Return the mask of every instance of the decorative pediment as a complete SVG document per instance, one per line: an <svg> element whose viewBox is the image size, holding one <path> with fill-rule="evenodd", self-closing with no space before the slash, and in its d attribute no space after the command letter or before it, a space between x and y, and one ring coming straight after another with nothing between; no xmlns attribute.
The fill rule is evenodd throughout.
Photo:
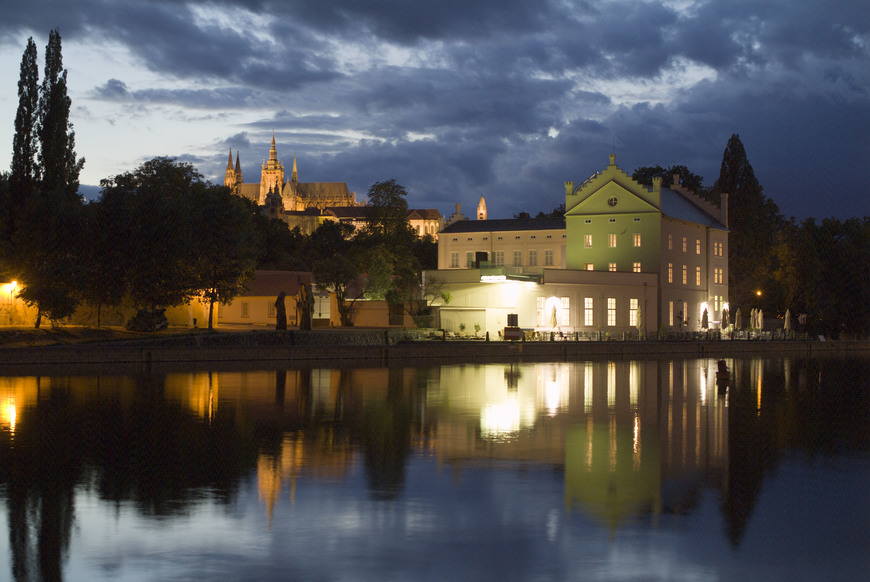
<svg viewBox="0 0 870 582"><path fill-rule="evenodd" d="M656 183L652 191L636 181L615 165L615 156L610 155L610 164L604 171L597 173L575 189L571 182L566 183L566 216L605 214L615 214L659 212L661 196L660 183Z"/></svg>

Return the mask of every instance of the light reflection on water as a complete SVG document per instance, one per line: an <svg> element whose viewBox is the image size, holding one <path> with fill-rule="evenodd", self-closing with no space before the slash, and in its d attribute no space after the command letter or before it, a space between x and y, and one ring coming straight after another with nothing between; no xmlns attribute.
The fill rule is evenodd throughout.
<svg viewBox="0 0 870 582"><path fill-rule="evenodd" d="M763 575L769 579L858 579L870 569L870 392L867 381L870 359L728 359L731 376L726 392L717 387L716 361L701 359L467 365L424 368L285 369L72 377L0 377L0 529L8 534L0 549L0 579L34 580L42 578L151 580L224 579L451 579L734 580Z"/></svg>

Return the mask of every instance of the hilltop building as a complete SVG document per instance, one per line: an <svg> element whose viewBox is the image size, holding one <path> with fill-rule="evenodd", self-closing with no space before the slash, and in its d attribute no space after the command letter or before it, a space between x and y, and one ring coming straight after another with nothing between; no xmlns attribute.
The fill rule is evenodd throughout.
<svg viewBox="0 0 870 582"><path fill-rule="evenodd" d="M251 200L262 206L267 206L275 210L280 209L291 212L302 212L310 208L323 209L331 207L357 206L354 193L349 192L346 182L299 182L296 156L294 155L290 179L286 179L284 165L278 158L275 137L273 133L268 160L262 163L260 182L244 183L238 151L234 166L231 149L225 174L224 185L230 188L235 193Z"/></svg>
<svg viewBox="0 0 870 582"><path fill-rule="evenodd" d="M678 178L673 186L665 189L657 179L651 188L639 184L617 166L612 154L607 168L578 185L565 182L565 218L465 219L458 210L439 235L438 270L424 272L424 280L438 280L452 296L451 302L440 306L441 326L449 330L477 328L494 334L508 325L508 314L517 314L519 327L537 331L602 334L655 332L659 329L702 330L706 311L706 329L718 328L728 300L728 233L727 194L719 208L679 185Z"/></svg>

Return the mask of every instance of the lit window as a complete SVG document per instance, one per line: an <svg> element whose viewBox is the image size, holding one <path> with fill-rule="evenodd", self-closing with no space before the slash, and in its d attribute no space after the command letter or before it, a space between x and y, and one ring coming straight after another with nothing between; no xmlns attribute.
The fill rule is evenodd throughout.
<svg viewBox="0 0 870 582"><path fill-rule="evenodd" d="M668 234L668 250L672 250L673 248L673 236L672 234Z"/></svg>
<svg viewBox="0 0 870 582"><path fill-rule="evenodd" d="M616 298L610 297L607 300L607 326L612 327L616 325Z"/></svg>
<svg viewBox="0 0 870 582"><path fill-rule="evenodd" d="M633 246L636 247L640 247L641 245L641 234L639 233L634 233L633 236Z"/></svg>
<svg viewBox="0 0 870 582"><path fill-rule="evenodd" d="M685 237L682 237L682 252L687 252L687 237L683 236Z"/></svg>
<svg viewBox="0 0 870 582"><path fill-rule="evenodd" d="M632 327L637 327L638 321L638 316L639 302L637 298L630 298L629 321L629 325Z"/></svg>
<svg viewBox="0 0 870 582"><path fill-rule="evenodd" d="M685 285L687 284L687 278L688 274L687 265L683 265L682 268L682 284Z"/></svg>
<svg viewBox="0 0 870 582"><path fill-rule="evenodd" d="M633 265L633 272L636 273L640 273L641 271L641 263L639 262L634 262Z"/></svg>
<svg viewBox="0 0 870 582"><path fill-rule="evenodd" d="M609 234L609 246L610 248L614 248L618 245L616 243L617 241L616 236L618 235L614 234Z"/></svg>
<svg viewBox="0 0 870 582"><path fill-rule="evenodd" d="M584 265L584 269L588 271L593 271L594 269L594 264L592 263L587 263Z"/></svg>
<svg viewBox="0 0 870 582"><path fill-rule="evenodd" d="M696 281L695 285L700 286L701 284L701 268L700 266L696 266L696 278L695 276Z"/></svg>
<svg viewBox="0 0 870 582"><path fill-rule="evenodd" d="M587 234L585 235L584 236L584 246L588 248L592 247L592 236L591 234Z"/></svg>
<svg viewBox="0 0 870 582"><path fill-rule="evenodd" d="M545 256L544 265L547 266L553 266L554 264L554 251L552 250L545 250Z"/></svg>
<svg viewBox="0 0 870 582"><path fill-rule="evenodd" d="M669 301L668 305L669 309L669 326L673 327L674 323L674 303L673 301Z"/></svg>
<svg viewBox="0 0 870 582"><path fill-rule="evenodd" d="M700 255L701 253L701 243L700 239L696 239L696 254Z"/></svg>
<svg viewBox="0 0 870 582"><path fill-rule="evenodd" d="M594 326L594 306L593 298L587 296L584 300L585 309L584 310L584 326Z"/></svg>
<svg viewBox="0 0 870 582"><path fill-rule="evenodd" d="M673 283L673 263L668 263L668 283Z"/></svg>
<svg viewBox="0 0 870 582"><path fill-rule="evenodd" d="M617 268L616 263L612 263L612 262L608 264L608 271L612 272L616 272Z"/></svg>

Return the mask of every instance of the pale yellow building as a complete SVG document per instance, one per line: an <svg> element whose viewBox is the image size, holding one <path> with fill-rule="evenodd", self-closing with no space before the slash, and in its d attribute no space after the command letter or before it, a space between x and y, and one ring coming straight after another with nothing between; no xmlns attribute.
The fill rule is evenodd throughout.
<svg viewBox="0 0 870 582"><path fill-rule="evenodd" d="M507 314L518 314L518 326L547 332L648 333L660 328L687 331L719 328L728 305L728 237L727 194L718 207L678 185L665 189L657 179L651 188L639 184L617 166L612 154L608 166L576 187L573 182L565 182L565 218L465 219L458 209L439 236L438 270L425 273L429 281L443 281L453 300L441 306L442 326L454 332L454 326L477 326L494 334L507 325ZM486 216L482 200L477 215Z"/></svg>

